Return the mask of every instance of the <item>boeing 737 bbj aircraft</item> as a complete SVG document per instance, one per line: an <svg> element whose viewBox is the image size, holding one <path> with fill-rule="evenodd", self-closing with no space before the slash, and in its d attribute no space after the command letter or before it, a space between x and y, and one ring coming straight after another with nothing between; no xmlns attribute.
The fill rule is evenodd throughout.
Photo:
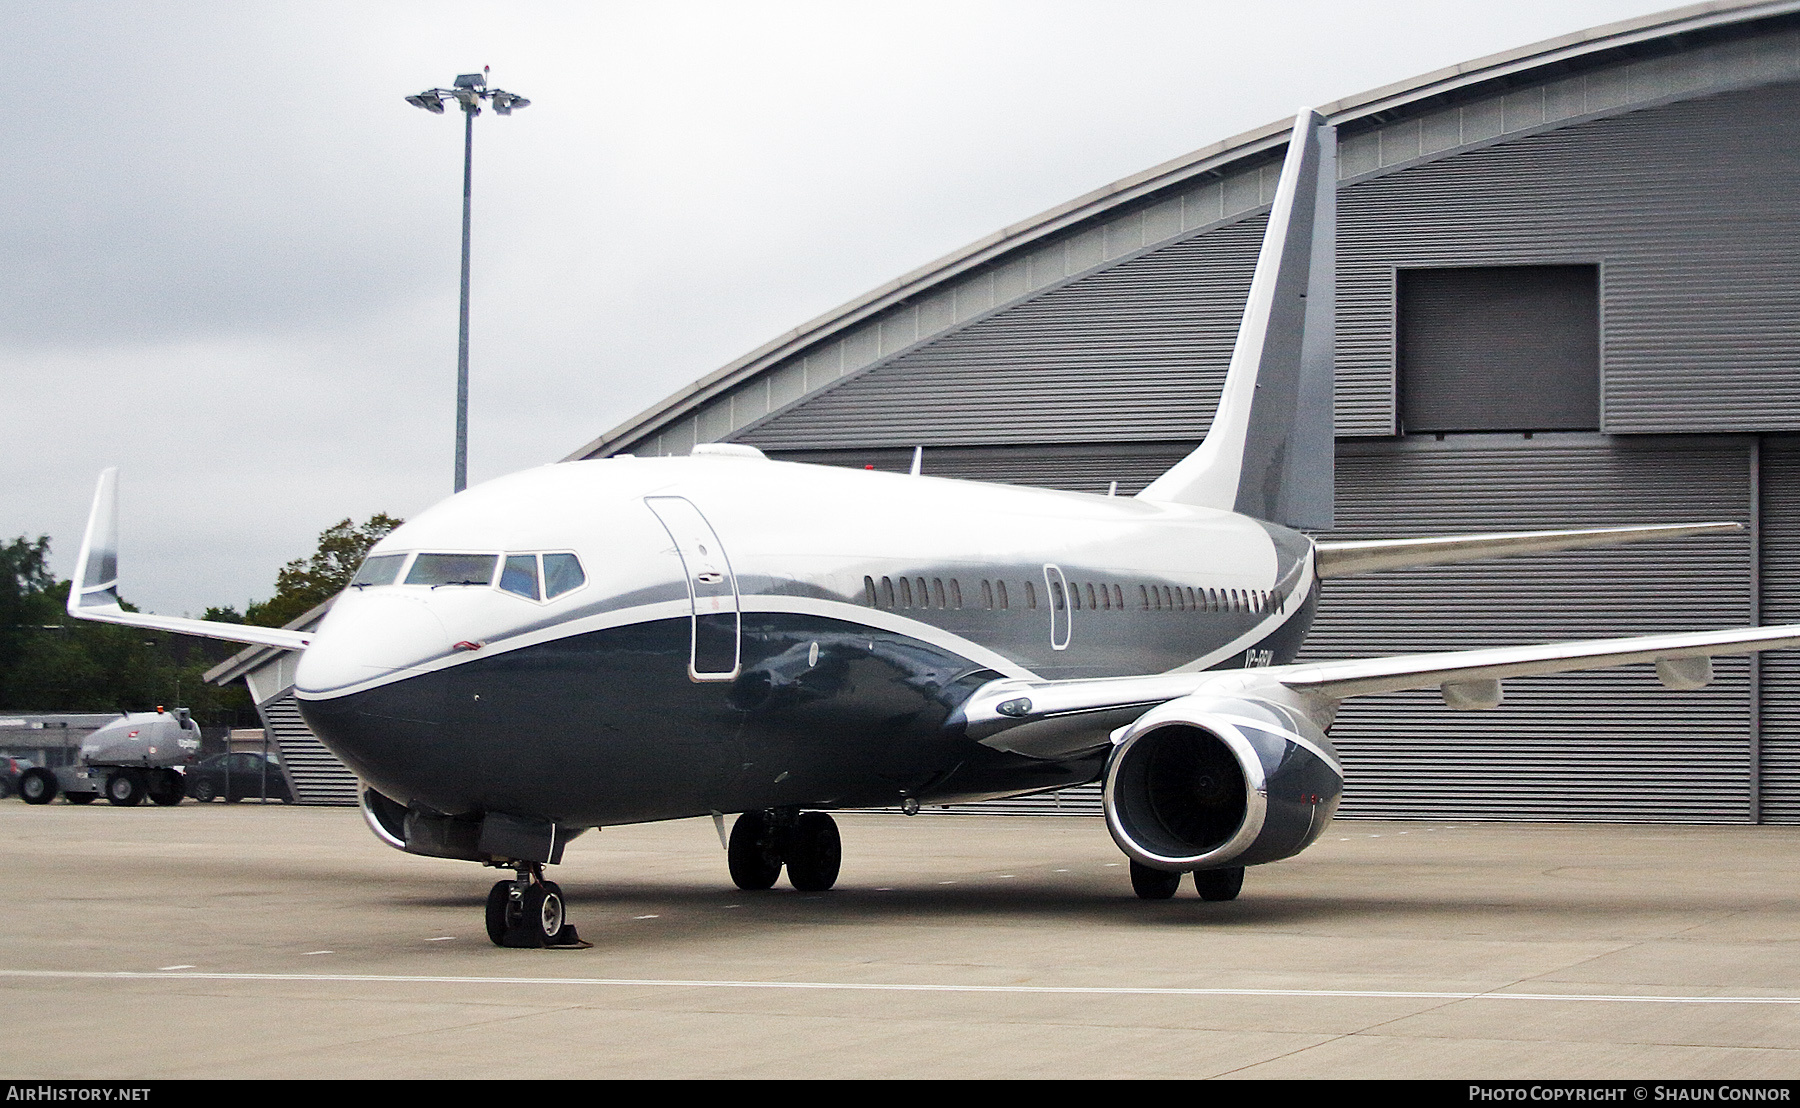
<svg viewBox="0 0 1800 1108"><path fill-rule="evenodd" d="M488 896L487 930L500 945L573 944L559 889L543 872L587 828L713 814L740 813L729 837L729 873L745 889L769 888L784 868L797 889L829 889L841 859L832 809L965 802L1103 780L1104 815L1143 898L1172 896L1186 872L1209 900L1237 896L1246 866L1292 857L1320 836L1342 795L1343 769L1326 735L1339 700L1364 694L1438 686L1452 707L1493 707L1505 678L1653 661L1665 685L1695 689L1711 679L1710 657L1800 644L1800 625L1294 665L1324 577L1736 528L1732 523L1333 543L1308 537L1331 524L1335 132L1310 110L1297 119L1218 411L1202 445L1135 497L1111 497L770 461L749 446L699 445L688 458L616 458L549 465L458 493L382 539L315 633L125 613L118 604L115 471L102 475L70 595L69 612L85 618L302 650L294 689L307 724L364 782L363 811L376 835L404 851L514 870Z"/></svg>

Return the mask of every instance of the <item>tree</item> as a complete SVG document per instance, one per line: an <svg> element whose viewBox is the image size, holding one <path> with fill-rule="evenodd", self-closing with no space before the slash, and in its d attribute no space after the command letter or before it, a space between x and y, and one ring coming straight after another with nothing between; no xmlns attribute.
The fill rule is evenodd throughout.
<svg viewBox="0 0 1800 1108"><path fill-rule="evenodd" d="M275 595L267 601L250 603L240 619L232 609L210 609L208 617L263 626L282 626L340 592L348 585L372 546L405 521L378 512L360 526L347 518L320 533L318 547L310 558L290 561L278 572Z"/></svg>
<svg viewBox="0 0 1800 1108"><path fill-rule="evenodd" d="M231 646L174 634L70 619L65 611L70 582L58 581L48 568L50 538L21 538L0 546L0 708L11 711L61 712L147 710L159 705L191 707L201 719L224 717L230 723L235 713L250 706L242 689L221 689L206 685L201 677L212 664L230 654Z"/></svg>

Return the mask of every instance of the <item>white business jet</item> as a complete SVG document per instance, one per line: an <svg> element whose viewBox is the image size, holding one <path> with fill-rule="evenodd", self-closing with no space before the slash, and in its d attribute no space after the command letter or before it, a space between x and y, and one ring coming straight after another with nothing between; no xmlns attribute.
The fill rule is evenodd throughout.
<svg viewBox="0 0 1800 1108"><path fill-rule="evenodd" d="M378 837L405 852L481 862L516 874L493 885L486 914L490 937L503 946L577 945L558 887L543 875L577 833L607 825L689 817L738 815L727 846L730 875L744 889L769 889L784 869L797 889L826 890L837 878L841 842L829 810L965 802L1103 781L1104 814L1141 897L1168 898L1189 872L1206 899L1235 898L1247 866L1290 858L1318 838L1340 801L1344 770L1327 736L1337 703L1350 696L1438 686L1452 707L1493 707L1507 678L1652 662L1666 686L1695 689L1711 679L1710 657L1800 644L1800 627L1759 628L1295 665L1324 577L1739 528L1730 522L1363 542L1317 542L1306 533L1331 526L1335 131L1305 110L1292 136L1218 412L1202 445L1133 498L770 461L746 445L700 445L684 458L613 458L550 465L485 483L438 504L382 539L316 631L266 629L124 612L117 603L116 473L102 474L69 599L75 617L301 650L294 691L309 727L363 781L363 812Z"/></svg>

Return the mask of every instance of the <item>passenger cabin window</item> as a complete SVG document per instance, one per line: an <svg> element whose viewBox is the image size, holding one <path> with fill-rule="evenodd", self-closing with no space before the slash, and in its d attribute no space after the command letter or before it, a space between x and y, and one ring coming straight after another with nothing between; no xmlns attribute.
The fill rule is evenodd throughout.
<svg viewBox="0 0 1800 1108"><path fill-rule="evenodd" d="M351 582L351 587L363 587L375 585L391 585L396 581L407 555L403 554L391 554L371 557L366 559Z"/></svg>
<svg viewBox="0 0 1800 1108"><path fill-rule="evenodd" d="M542 555L544 590L544 599L549 600L585 585L585 574L576 555L568 553L551 553Z"/></svg>
<svg viewBox="0 0 1800 1108"><path fill-rule="evenodd" d="M951 603L954 608L959 610L963 608L963 600L959 582L959 579L952 578L949 583Z"/></svg>
<svg viewBox="0 0 1800 1108"><path fill-rule="evenodd" d="M1005 610L1009 608L1008 596L1006 587L1003 581L996 581L996 589L998 605L1000 609Z"/></svg>
<svg viewBox="0 0 1800 1108"><path fill-rule="evenodd" d="M423 553L418 556L406 578L405 584L433 586L486 586L491 583L500 559L498 555Z"/></svg>
<svg viewBox="0 0 1800 1108"><path fill-rule="evenodd" d="M502 569L499 584L500 589L534 601L539 599L538 578L538 561L536 555L507 555Z"/></svg>

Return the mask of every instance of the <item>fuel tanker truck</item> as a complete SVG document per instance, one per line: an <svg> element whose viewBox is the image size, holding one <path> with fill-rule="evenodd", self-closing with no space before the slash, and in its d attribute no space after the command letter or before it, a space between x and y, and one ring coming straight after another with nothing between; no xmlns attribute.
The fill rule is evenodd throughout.
<svg viewBox="0 0 1800 1108"><path fill-rule="evenodd" d="M196 762L201 745L201 732L186 708L169 712L160 707L155 712L127 713L96 731L83 741L75 765L54 768L36 767L20 775L18 794L28 804L47 804L60 793L71 803L88 804L103 795L113 805L136 806L146 798L159 805L179 805L184 795L184 780L180 767Z"/></svg>

